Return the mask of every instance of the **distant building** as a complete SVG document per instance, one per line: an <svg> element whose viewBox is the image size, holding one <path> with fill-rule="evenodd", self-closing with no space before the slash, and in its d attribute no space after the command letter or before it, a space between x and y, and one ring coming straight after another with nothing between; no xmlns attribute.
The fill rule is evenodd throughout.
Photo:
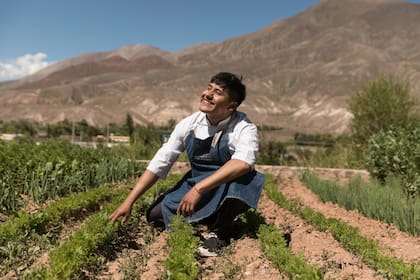
<svg viewBox="0 0 420 280"><path fill-rule="evenodd" d="M97 142L106 142L106 136L104 135L97 135L93 137L92 136L92 141Z"/></svg>
<svg viewBox="0 0 420 280"><path fill-rule="evenodd" d="M23 134L12 134L2 133L4 134L0 134L0 139L6 141L12 141L17 139L23 136Z"/></svg>
<svg viewBox="0 0 420 280"><path fill-rule="evenodd" d="M111 134L110 137L110 142L115 143L129 143L130 141L130 137L128 136L119 136Z"/></svg>

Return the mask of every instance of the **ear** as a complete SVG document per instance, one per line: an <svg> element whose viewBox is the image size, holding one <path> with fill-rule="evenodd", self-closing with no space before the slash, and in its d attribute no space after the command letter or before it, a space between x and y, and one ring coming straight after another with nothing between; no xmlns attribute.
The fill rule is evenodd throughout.
<svg viewBox="0 0 420 280"><path fill-rule="evenodd" d="M230 102L230 103L227 108L229 112L230 111L232 112L235 111L238 106L238 102Z"/></svg>

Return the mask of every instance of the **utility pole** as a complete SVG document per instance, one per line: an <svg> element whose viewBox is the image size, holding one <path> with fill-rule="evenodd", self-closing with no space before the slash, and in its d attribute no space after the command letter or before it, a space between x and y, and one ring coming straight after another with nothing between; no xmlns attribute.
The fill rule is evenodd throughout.
<svg viewBox="0 0 420 280"><path fill-rule="evenodd" d="M106 131L106 142L107 146L106 144L107 148L109 145L109 124L107 124Z"/></svg>
<svg viewBox="0 0 420 280"><path fill-rule="evenodd" d="M74 120L72 120L72 134L71 143L74 143L75 133L75 127Z"/></svg>

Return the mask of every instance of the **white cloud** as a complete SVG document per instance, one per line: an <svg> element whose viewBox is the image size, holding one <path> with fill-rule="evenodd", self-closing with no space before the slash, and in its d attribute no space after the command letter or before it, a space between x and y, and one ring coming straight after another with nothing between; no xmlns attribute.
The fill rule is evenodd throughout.
<svg viewBox="0 0 420 280"><path fill-rule="evenodd" d="M0 61L0 80L5 80L18 79L24 76L32 74L53 63L46 61L47 55L41 52L34 54L26 54L22 56L12 60L4 61Z"/></svg>

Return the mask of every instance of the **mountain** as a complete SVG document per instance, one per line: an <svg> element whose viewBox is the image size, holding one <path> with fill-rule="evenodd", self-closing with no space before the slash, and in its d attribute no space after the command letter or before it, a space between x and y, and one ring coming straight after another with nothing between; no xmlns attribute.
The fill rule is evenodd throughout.
<svg viewBox="0 0 420 280"><path fill-rule="evenodd" d="M179 120L197 109L199 95L206 85L210 76L219 71L230 71L243 76L248 92L246 101L241 105L240 110L246 112L255 123L283 127L285 131L296 132L338 134L347 131L351 115L347 110L347 99L364 84L383 73L391 74L410 82L413 94L420 98L420 10L420 5L400 1L380 0L323 0L296 16L278 21L258 31L217 43L202 43L177 52L168 52L146 45L127 46L114 51L88 54L59 62L19 81L0 84L0 119L7 120L23 118L49 123L67 118L77 120L84 119L96 125L103 125L109 122L122 122L127 112L131 114L135 122L144 123L166 124L170 118Z"/></svg>

